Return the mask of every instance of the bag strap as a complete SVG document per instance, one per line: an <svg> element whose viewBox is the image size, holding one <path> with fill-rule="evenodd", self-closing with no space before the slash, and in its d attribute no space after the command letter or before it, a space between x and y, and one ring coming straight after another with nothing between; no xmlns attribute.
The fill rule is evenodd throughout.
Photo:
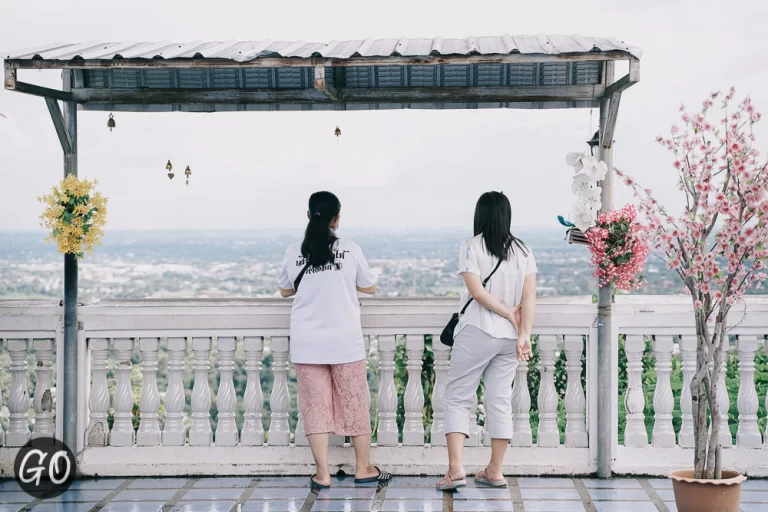
<svg viewBox="0 0 768 512"><path fill-rule="evenodd" d="M298 287L302 279L310 264L308 259L307 263L305 265L298 275L295 281L294 282L294 292L298 292Z"/></svg>
<svg viewBox="0 0 768 512"><path fill-rule="evenodd" d="M486 285L498 269L503 261L503 259L499 259L499 261L493 270L486 279L482 283L484 289ZM473 300L473 297L470 296L470 298L466 304L462 309L459 315L463 315L470 304Z"/></svg>

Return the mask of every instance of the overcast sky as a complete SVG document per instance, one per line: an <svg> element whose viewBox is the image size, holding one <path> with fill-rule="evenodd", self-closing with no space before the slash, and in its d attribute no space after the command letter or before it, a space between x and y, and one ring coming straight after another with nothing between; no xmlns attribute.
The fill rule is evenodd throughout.
<svg viewBox="0 0 768 512"><path fill-rule="evenodd" d="M292 228L304 225L307 195L320 188L335 191L342 201L342 226L387 228L470 226L476 196L487 190L502 190L511 198L515 225L556 227L556 215L568 213L572 199L570 188L572 172L563 161L567 152L586 149L584 142L597 127L597 110L527 110L323 112L116 114L117 130L108 132L106 112L79 113L79 176L97 179L109 202L108 229ZM670 156L653 139L677 120L680 101L697 107L708 92L736 85L739 98L749 92L759 110L768 111L768 3L761 0L646 0L640 3L619 0L523 2L506 0L479 2L391 0L387 2L335 1L330 2L158 1L134 0L127 2L52 0L29 2L0 0L0 50L8 51L52 42L265 39L322 41L376 37L418 37L549 33L618 37L643 49L640 83L623 94L615 139L615 163L670 201L676 195ZM36 230L42 207L36 199L62 177L62 153L43 99L0 90L0 140L0 230ZM31 76L29 70L19 78L60 88L59 72ZM619 204L633 199L625 187L618 186L613 200ZM762 126L758 147L768 153L768 128ZM178 176L169 182L164 167L171 158ZM188 164L194 173L185 188L182 172ZM338 124L344 134L337 140L332 133Z"/></svg>

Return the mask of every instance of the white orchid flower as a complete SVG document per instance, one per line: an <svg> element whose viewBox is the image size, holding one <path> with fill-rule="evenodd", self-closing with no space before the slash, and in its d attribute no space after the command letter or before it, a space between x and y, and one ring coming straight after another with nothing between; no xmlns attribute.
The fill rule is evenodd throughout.
<svg viewBox="0 0 768 512"><path fill-rule="evenodd" d="M582 160L586 154L582 152L581 153L577 152L567 153L566 159L566 163L570 166L574 168L574 172L577 173L581 171L583 167Z"/></svg>
<svg viewBox="0 0 768 512"><path fill-rule="evenodd" d="M595 224L595 212L591 210L588 206L580 202L577 201L572 203L572 208L570 214L570 220L577 228L583 232L585 232Z"/></svg>
<svg viewBox="0 0 768 512"><path fill-rule="evenodd" d="M584 169L584 173L591 179L595 181L603 180L606 176L608 171L607 165L603 161L599 161L596 157L590 155L585 157L581 161Z"/></svg>
<svg viewBox="0 0 768 512"><path fill-rule="evenodd" d="M591 209L596 211L600 209L602 205L601 193L602 191L601 187L595 187L578 195L578 198L581 203L587 206Z"/></svg>
<svg viewBox="0 0 768 512"><path fill-rule="evenodd" d="M587 192L596 188L597 188L597 183L591 179L585 174L581 173L574 176L571 188L572 192L578 197L579 195Z"/></svg>

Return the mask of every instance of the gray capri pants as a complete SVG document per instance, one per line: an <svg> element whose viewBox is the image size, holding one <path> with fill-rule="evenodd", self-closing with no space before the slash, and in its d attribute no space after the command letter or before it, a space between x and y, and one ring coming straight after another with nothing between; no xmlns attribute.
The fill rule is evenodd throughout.
<svg viewBox="0 0 768 512"><path fill-rule="evenodd" d="M512 419L512 386L518 364L516 356L516 340L504 338L495 338L474 326L466 325L455 338L445 392L445 411L444 416L446 433L462 433L469 437L470 414L481 378L484 376L486 409L486 421L491 439L511 439L513 434Z"/></svg>

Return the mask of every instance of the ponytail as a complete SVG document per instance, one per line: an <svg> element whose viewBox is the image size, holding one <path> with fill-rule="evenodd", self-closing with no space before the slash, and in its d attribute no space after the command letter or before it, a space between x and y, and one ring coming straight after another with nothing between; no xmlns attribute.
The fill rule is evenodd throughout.
<svg viewBox="0 0 768 512"><path fill-rule="evenodd" d="M311 195L309 199L309 220L301 247L301 253L303 257L307 258L309 265L314 268L320 267L334 262L335 258L333 251L333 245L338 239L330 228L330 224L339 214L341 205L339 200L333 193L322 191Z"/></svg>

